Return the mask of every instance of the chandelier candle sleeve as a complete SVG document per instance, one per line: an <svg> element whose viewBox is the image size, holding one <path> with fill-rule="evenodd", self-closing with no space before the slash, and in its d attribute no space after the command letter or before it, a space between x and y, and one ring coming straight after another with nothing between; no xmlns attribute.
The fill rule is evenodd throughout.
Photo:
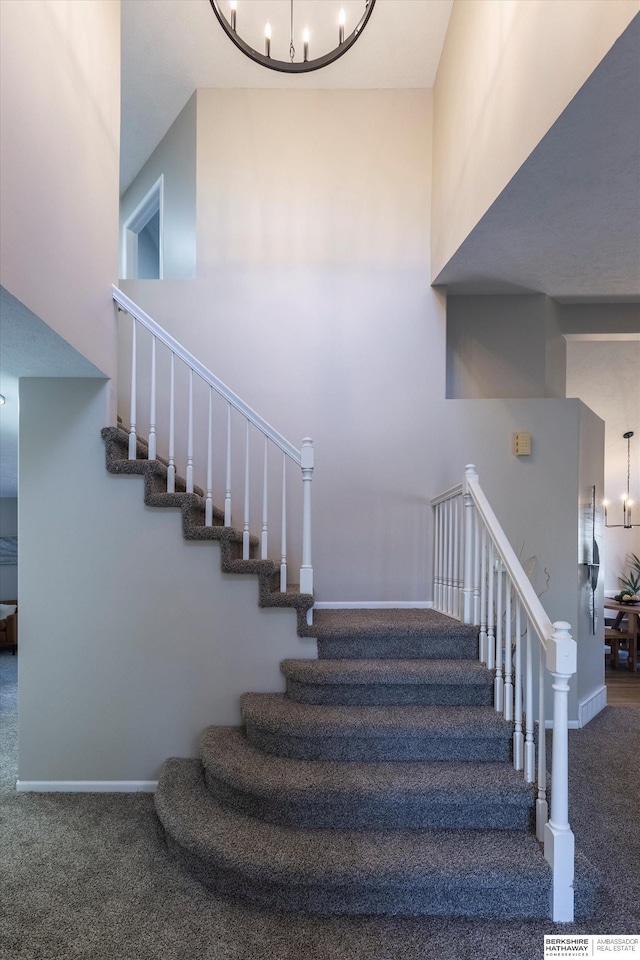
<svg viewBox="0 0 640 960"><path fill-rule="evenodd" d="M344 33L345 21L346 17L344 8L341 8L339 12L338 22L339 28L339 43L340 45L344 43Z"/></svg>
<svg viewBox="0 0 640 960"><path fill-rule="evenodd" d="M304 62L308 62L309 58L309 43L310 35L308 27L305 26L303 33L303 58Z"/></svg>
<svg viewBox="0 0 640 960"><path fill-rule="evenodd" d="M237 4L237 0L230 0L230 23L232 31L236 31L236 24Z"/></svg>
<svg viewBox="0 0 640 960"><path fill-rule="evenodd" d="M271 27L268 21L265 26L265 32L264 30L265 38L265 56L270 57L271 55L270 51L271 45Z"/></svg>

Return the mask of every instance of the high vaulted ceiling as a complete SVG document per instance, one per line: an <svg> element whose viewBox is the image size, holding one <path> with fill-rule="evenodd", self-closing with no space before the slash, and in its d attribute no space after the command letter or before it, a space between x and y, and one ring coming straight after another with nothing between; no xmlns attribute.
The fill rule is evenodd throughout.
<svg viewBox="0 0 640 960"><path fill-rule="evenodd" d="M307 74L290 76L265 69L242 55L222 31L207 0L122 0L122 98L121 191L126 189L196 88L394 88L432 88L454 0L378 0L366 29L348 54L324 69ZM342 4L349 14L349 0L294 0L296 23L321 19L334 21ZM279 4L289 8L289 0L238 0L238 17L254 17L258 37L264 29L265 11ZM353 0L354 8L364 5Z"/></svg>

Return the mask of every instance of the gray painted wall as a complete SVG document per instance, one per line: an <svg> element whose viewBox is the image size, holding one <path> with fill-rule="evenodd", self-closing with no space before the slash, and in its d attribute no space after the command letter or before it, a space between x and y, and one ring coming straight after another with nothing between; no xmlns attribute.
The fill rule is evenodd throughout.
<svg viewBox="0 0 640 960"><path fill-rule="evenodd" d="M566 349L556 305L542 294L536 295L451 296L447 297L447 396L453 399L476 398L559 397L565 394Z"/></svg>
<svg viewBox="0 0 640 960"><path fill-rule="evenodd" d="M144 780L157 778L160 765L168 755L197 755L198 740L206 725L239 723L239 695L246 690L275 691L284 688L278 662L285 657L315 657L315 645L297 638L293 611L259 610L256 578L221 574L218 545L183 541L179 511L145 508L142 479L107 475L100 431L106 419L107 386L94 380L25 379L21 380L20 511L20 565L19 780Z"/></svg>

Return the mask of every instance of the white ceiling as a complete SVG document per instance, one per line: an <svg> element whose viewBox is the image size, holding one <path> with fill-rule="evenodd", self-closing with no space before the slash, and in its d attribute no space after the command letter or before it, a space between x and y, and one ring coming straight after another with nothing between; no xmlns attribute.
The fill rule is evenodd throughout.
<svg viewBox="0 0 640 960"><path fill-rule="evenodd" d="M322 70L292 76L265 69L244 56L221 30L208 0L122 0L122 87L121 188L124 192L196 88L428 88L432 88L454 0L378 0L365 30L346 55ZM333 23L342 4L350 17L350 7L360 8L363 0L359 0L295 0L296 22L308 22L313 46L316 24L322 20ZM289 7L288 0L238 0L238 19L254 17L258 37L263 33L266 10L272 11L273 3ZM276 21L272 19L275 45Z"/></svg>

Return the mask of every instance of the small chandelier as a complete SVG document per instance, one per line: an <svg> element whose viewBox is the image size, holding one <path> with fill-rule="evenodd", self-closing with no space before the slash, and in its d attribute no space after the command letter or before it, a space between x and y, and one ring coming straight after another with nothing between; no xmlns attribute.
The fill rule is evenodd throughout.
<svg viewBox="0 0 640 960"><path fill-rule="evenodd" d="M304 73L320 69L335 61L350 49L361 34L372 13L376 0L362 0L364 12L349 34L345 36L346 18L344 7L337 8L340 0L336 1L335 10L336 15L335 32L336 46L314 59L309 58L312 39L309 28L306 24L301 32L302 46L301 54L295 47L294 0L290 1L289 59L279 59L271 55L272 28L270 21L266 21L264 29L264 52L259 51L250 45L239 33L243 27L242 7L244 0L210 0L213 11L224 31L236 46L249 58L267 68L286 73ZM325 1L317 9L324 8L324 13L333 8L333 4Z"/></svg>
<svg viewBox="0 0 640 960"><path fill-rule="evenodd" d="M622 496L623 504L623 520L622 524L612 524L608 522L607 505L607 500L604 501L604 510L605 526L609 528L617 527L620 528L631 529L639 524L634 525L631 521L631 511L632 501L630 498L630 445L631 439L634 435L634 431L628 431L623 434L623 439L626 439L628 448L627 453L627 476L626 493Z"/></svg>

